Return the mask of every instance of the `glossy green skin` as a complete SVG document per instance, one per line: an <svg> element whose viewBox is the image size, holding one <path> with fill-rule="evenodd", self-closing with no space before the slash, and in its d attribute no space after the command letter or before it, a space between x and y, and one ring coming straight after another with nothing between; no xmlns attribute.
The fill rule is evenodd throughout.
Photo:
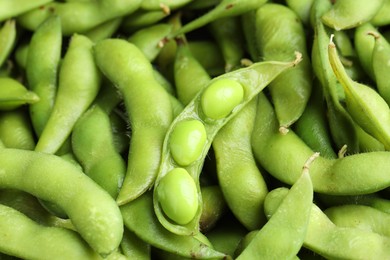
<svg viewBox="0 0 390 260"><path fill-rule="evenodd" d="M169 96L165 89L155 80L153 69L150 63L140 50L134 45L124 40L116 39L108 39L102 41L95 45L94 50L96 63L109 80L116 86L123 97L132 131L125 179L117 199L118 204L122 205L138 197L153 185L157 175L158 168L160 163L163 141L167 130L173 118L173 113ZM154 97L152 102L150 102L150 97Z"/></svg>
<svg viewBox="0 0 390 260"><path fill-rule="evenodd" d="M210 31L216 42L221 50L225 63L225 73L241 67L241 61L244 57L244 45L242 27L241 28L240 18L236 16L232 17L226 17L212 21L209 25Z"/></svg>
<svg viewBox="0 0 390 260"><path fill-rule="evenodd" d="M120 207L122 214L125 226L139 237L154 247L162 249L166 251L171 252L184 257L188 257L204 259L225 259L226 255L211 248L201 242L193 236L181 236L173 233L165 229L159 222L153 210L153 198L151 192L147 192L135 200L127 204Z"/></svg>
<svg viewBox="0 0 390 260"><path fill-rule="evenodd" d="M262 259L290 259L297 255L302 246L305 239L310 219L313 200L313 188L309 172L305 171L293 185L279 206L266 223L256 234L252 240L248 245L236 259L252 259L256 256Z"/></svg>
<svg viewBox="0 0 390 260"><path fill-rule="evenodd" d="M35 136L31 125L29 119L28 115L25 110L21 109L16 109L11 111L4 111L0 112L0 138L3 142L6 147L11 148L15 148L29 150L33 150L35 147Z"/></svg>
<svg viewBox="0 0 390 260"><path fill-rule="evenodd" d="M20 25L30 30L36 30L39 25L50 16L54 14L58 15L61 19L62 31L64 35L70 36L75 33L82 33L87 31L100 24L115 18L124 16L132 13L140 7L142 0L126 0L128 1L118 0L113 1L105 0L101 0L99 1L75 1L63 3L56 1L43 6L43 8L36 8L19 16L17 20Z"/></svg>
<svg viewBox="0 0 390 260"><path fill-rule="evenodd" d="M59 73L59 83L54 106L45 126L38 140L35 150L41 152L52 153L56 153L70 135L73 127L80 116L85 112L95 99L100 89L101 78L101 74L96 66L92 52L93 43L86 36L75 34L72 38L62 63Z"/></svg>
<svg viewBox="0 0 390 260"><path fill-rule="evenodd" d="M237 105L241 103L244 97L244 90L242 86L237 82L233 80L228 79L224 79L209 85L206 90L202 93L201 98L201 105L202 111L206 117L215 120L224 118L230 114Z"/></svg>
<svg viewBox="0 0 390 260"><path fill-rule="evenodd" d="M0 214L1 231L0 248L1 252L14 256L26 259L101 259L98 254L89 247L76 232L66 229L55 227L47 227L40 225L18 211L10 207L0 204L1 213Z"/></svg>
<svg viewBox="0 0 390 260"><path fill-rule="evenodd" d="M29 44L26 62L26 75L29 88L33 91L40 97L40 101L33 105L29 106L29 110L31 119L35 133L40 136L46 124L54 105L57 90L58 80L58 70L61 57L62 45L62 39L61 22L59 16L52 16L41 25L37 29L34 33Z"/></svg>
<svg viewBox="0 0 390 260"><path fill-rule="evenodd" d="M29 90L23 85L18 81L12 78L8 77L0 77L0 110L7 111L12 110L27 104L33 104L39 102L39 96L34 92Z"/></svg>
<svg viewBox="0 0 390 260"><path fill-rule="evenodd" d="M264 60L275 60L284 61L291 60L294 56L294 52L297 51L301 53L303 59L301 63L293 69L283 74L270 84L269 88L281 128L287 128L295 122L302 114L310 97L312 86L312 80L311 65L306 44L306 37L303 25L296 13L287 7L280 4L268 3L260 7L256 12L255 30L257 46L260 57Z"/></svg>
<svg viewBox="0 0 390 260"><path fill-rule="evenodd" d="M386 259L390 253L390 238L369 231L361 230L356 228L338 227L331 221L317 205L313 204L312 205L307 232L303 245L306 248L328 259ZM279 188L270 192L269 200L268 201L265 208L266 214L272 216L288 193L288 188Z"/></svg>
<svg viewBox="0 0 390 260"><path fill-rule="evenodd" d="M362 205L348 204L350 205L346 205L338 206L327 208L324 212L327 216L336 226L343 227L347 227L356 228L379 234L383 236L390 237L390 230L388 229L390 222L390 214L386 213L374 208L368 206Z"/></svg>
<svg viewBox="0 0 390 260"><path fill-rule="evenodd" d="M129 229L125 228L120 248L123 253L127 258L128 259L132 259L147 260L151 259L151 248L150 244L147 243L141 239L131 231Z"/></svg>
<svg viewBox="0 0 390 260"><path fill-rule="evenodd" d="M0 22L5 20L22 14L23 13L38 7L49 3L53 1L51 0L38 0L34 1L24 0L19 0L11 1L3 0L1 1L0 2Z"/></svg>
<svg viewBox="0 0 390 260"><path fill-rule="evenodd" d="M191 21L178 30L174 32L171 36L172 38L181 34L185 34L208 24L211 22L221 18L233 16L237 16L245 13L251 10L256 9L268 1L266 0L222 0L221 2L209 11L201 16Z"/></svg>
<svg viewBox="0 0 390 260"><path fill-rule="evenodd" d="M386 173L390 166L389 158L390 154L386 152L371 152L350 155L339 159L327 159L320 156L311 164L310 173L315 191L321 193L339 195L348 195L369 194L388 187L390 183L390 178ZM273 176L283 182L289 184L293 184L300 176L302 166L307 159L314 153L293 131L289 131L286 135L280 135L276 118L272 106L263 95L259 100L256 120L252 137L252 145L255 157L262 166ZM285 158L280 161L279 158Z"/></svg>
<svg viewBox="0 0 390 260"><path fill-rule="evenodd" d="M201 59L196 58L193 53L190 43L183 38L177 41L177 48L173 66L173 70L175 86L176 91L178 99L186 106L206 84L207 85L211 78L206 69L201 63ZM206 53L201 55L207 55Z"/></svg>
<svg viewBox="0 0 390 260"><path fill-rule="evenodd" d="M123 221L119 209L117 205L110 195L88 177L74 165L54 155L25 150L5 148L0 150L0 187L18 189L30 193L38 198L52 202L63 208L80 234L95 251L103 256L109 254L118 247L122 238L123 228Z"/></svg>
<svg viewBox="0 0 390 260"><path fill-rule="evenodd" d="M171 157L171 153L169 148L170 136L177 123L189 120L202 120L205 126L206 132L208 139L202 151L202 155L197 162L192 164L185 168L196 181L198 191L199 205L202 205L199 183L199 176L206 156L213 140L218 131L261 91L282 72L296 65L300 60L296 60L292 62L261 62L253 64L252 66L224 74L211 80L209 84L203 88L174 120L167 131L162 150L162 158L154 188L154 194L157 194L156 189L158 188L159 182L168 172L178 166ZM208 86L212 86L213 84L226 79L236 81L244 90L244 96L242 100L227 117L217 120L213 120L205 116L202 111L201 99L204 98L203 94L208 90ZM195 234L198 232L199 220L201 213L201 207L199 207L197 214L191 222L185 225L178 225L165 217L156 197L154 203L155 211L158 218L162 225L173 233L184 235Z"/></svg>
<svg viewBox="0 0 390 260"><path fill-rule="evenodd" d="M177 124L171 135L169 144L173 159L181 166L187 166L196 161L200 157L207 138L205 129L203 123L197 120L193 120L189 121L183 121Z"/></svg>
<svg viewBox="0 0 390 260"><path fill-rule="evenodd" d="M167 23L158 23L142 29L138 30L129 37L128 40L131 43L137 46L144 54L149 61L153 61L159 53L162 47L159 47L159 43L170 33L172 29L172 25Z"/></svg>
<svg viewBox="0 0 390 260"><path fill-rule="evenodd" d="M355 122L365 131L383 143L386 150L390 150L390 108L384 99L375 90L368 86L354 81L348 76L339 58L335 45L331 42L328 48L330 62L334 73L341 84L345 92L345 101L347 110Z"/></svg>
<svg viewBox="0 0 390 260"><path fill-rule="evenodd" d="M72 150L78 160L83 167L85 174L87 175L102 187L116 200L121 186L126 172L126 164L120 153L117 152L113 139L112 127L108 113L103 110L99 105L93 106L86 112L80 118L75 125L72 132Z"/></svg>
<svg viewBox="0 0 390 260"><path fill-rule="evenodd" d="M194 217L197 211L199 204L198 206L197 190L195 182L186 170L182 168L175 168L166 174L160 181L157 191L157 199L163 211L167 216L169 218L180 225L184 225L190 222Z"/></svg>
<svg viewBox="0 0 390 260"><path fill-rule="evenodd" d="M330 10L323 14L321 18L324 23L328 26L337 30L343 30L347 29L354 28L362 24L371 20L378 12L381 8L385 0L376 0L372 1L368 4L363 0L345 0L341 1L336 1Z"/></svg>
<svg viewBox="0 0 390 260"><path fill-rule="evenodd" d="M248 230L252 230L260 228L266 221L265 214L262 215L264 199L268 191L266 183L262 176L262 174L257 166L252 152L251 141L251 136L253 128L257 104L257 99L254 99L248 104L228 123L221 129L215 137L212 145L215 153L217 169L218 182L228 206L236 217Z"/></svg>
<svg viewBox="0 0 390 260"><path fill-rule="evenodd" d="M0 30L0 51L1 49L0 56L0 67L1 67L9 55L10 55L16 41L16 30L15 21L13 20L7 20L2 26Z"/></svg>

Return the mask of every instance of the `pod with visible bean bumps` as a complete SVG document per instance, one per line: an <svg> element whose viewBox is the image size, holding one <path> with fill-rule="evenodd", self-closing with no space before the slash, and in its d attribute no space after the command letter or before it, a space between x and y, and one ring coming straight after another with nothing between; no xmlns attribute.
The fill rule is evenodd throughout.
<svg viewBox="0 0 390 260"><path fill-rule="evenodd" d="M16 80L12 78L8 77L0 77L0 110L12 110L23 105L29 104L33 104L39 101L39 97L34 91L29 91L26 87Z"/></svg>
<svg viewBox="0 0 390 260"><path fill-rule="evenodd" d="M170 143L169 143L172 156L177 163L182 166L188 166L200 157L204 146L206 142L207 136L205 128L202 122L198 120L189 120L187 121L179 122L173 130L170 139Z"/></svg>
<svg viewBox="0 0 390 260"><path fill-rule="evenodd" d="M195 182L186 170L182 168L175 168L166 174L160 181L157 191L157 199L165 214L171 219L177 223L183 225L187 224L194 218L198 208L198 204L199 204L196 186Z"/></svg>
<svg viewBox="0 0 390 260"><path fill-rule="evenodd" d="M207 118L216 119L221 119L225 117L230 114L237 105L243 100L244 96L244 90L240 83L234 80L228 79L221 79L223 80L216 81L209 85L209 86L204 92L201 97L201 103L202 111Z"/></svg>
<svg viewBox="0 0 390 260"><path fill-rule="evenodd" d="M199 221L201 214L201 207L197 212L195 217L188 223L184 225L177 224L165 216L158 200L157 191L160 181L169 171L181 166L176 163L172 157L169 144L171 135L177 124L184 121L193 120L202 120L207 134L207 139L201 151L201 154L197 162L181 168L185 168L195 181L199 199L199 208L202 204L199 182L200 173L206 156L213 140L218 131L228 122L261 91L274 79L284 71L297 65L301 60L301 56L297 55L296 60L289 62L278 62L272 61L256 63L248 67L236 70L222 75L213 79L199 92L176 118L174 119L165 135L164 143L162 149L162 156L157 177L154 184L154 208L157 216L161 224L171 232L182 235L187 235L199 233ZM227 101L218 95L218 90L225 90L226 86L223 82L227 81L230 85L231 81L241 90L237 91L244 94L237 103L237 97L231 95L231 86L227 86L228 90L228 96ZM207 116L211 114L220 117L218 120L212 119ZM211 89L210 93L206 94L213 85L216 86L217 91ZM216 94L219 101L213 100ZM223 113L226 117L221 117ZM217 102L222 103L216 105Z"/></svg>

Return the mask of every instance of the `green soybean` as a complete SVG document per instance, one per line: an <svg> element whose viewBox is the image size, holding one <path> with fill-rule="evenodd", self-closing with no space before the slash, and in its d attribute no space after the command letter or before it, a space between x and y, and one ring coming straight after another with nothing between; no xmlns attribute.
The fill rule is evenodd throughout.
<svg viewBox="0 0 390 260"><path fill-rule="evenodd" d="M12 110L27 104L32 104L36 103L40 100L38 95L34 92L29 90L23 85L18 81L10 77L0 77L0 109L5 111Z"/></svg>
<svg viewBox="0 0 390 260"><path fill-rule="evenodd" d="M48 153L56 153L70 135L74 125L82 113L86 111L93 101L99 92L101 80L101 75L95 63L92 51L93 42L86 36L75 34L72 38L62 63L59 73L59 78L58 89L54 105L46 124L38 140L35 150Z"/></svg>
<svg viewBox="0 0 390 260"><path fill-rule="evenodd" d="M131 128L131 137L127 165L128 165L125 178L117 199L118 204L122 205L136 198L152 187L156 178L161 156L164 137L173 117L173 112L169 95L165 89L155 80L154 71L151 64L140 50L134 45L125 40L119 39L106 39L96 44L94 48L95 60L100 69L117 88L123 97ZM154 97L154 102L150 103L150 97Z"/></svg>
<svg viewBox="0 0 390 260"><path fill-rule="evenodd" d="M336 1L333 5L330 10L323 14L322 20L326 25L335 29L336 30L342 30L347 29L354 28L366 22L369 22L378 12L382 6L385 1L383 0L376 0L372 1L368 4L363 0L344 0L340 1Z"/></svg>
<svg viewBox="0 0 390 260"><path fill-rule="evenodd" d="M70 230L57 227L46 227L37 223L18 211L10 207L0 204L1 211L0 216L1 229L0 250L2 252L17 257L31 259L101 259L98 254L89 247L76 232Z"/></svg>
<svg viewBox="0 0 390 260"><path fill-rule="evenodd" d="M156 181L154 187L155 194L154 203L156 214L162 225L172 232L179 234L190 234L197 233L201 211L202 210L198 210L196 215L191 222L185 225L179 225L171 221L164 216L157 199L157 190L161 179L174 168L178 167L172 158L169 146L171 134L177 124L183 121L194 120L202 120L206 129L207 141L202 150L199 160L185 168L196 182L200 201L199 205L201 205L201 195L199 189L199 176L203 163L213 139L222 126L224 125L248 103L280 73L294 66L300 62L300 58L298 55L297 59L291 62L260 62L252 65L252 66L227 73L215 78L207 85L203 88L174 120L167 131L162 150L162 157ZM242 90L244 95L238 103L236 97L232 96L231 86L222 83L226 81L230 83L234 81L236 86L240 88L240 93ZM221 91L222 95L218 97L220 104L215 104L215 95L219 96L218 91ZM210 114L218 117L225 116L219 119L212 119L208 117ZM227 91L226 100L224 98L224 94L227 85Z"/></svg>
<svg viewBox="0 0 390 260"><path fill-rule="evenodd" d="M16 40L16 28L15 21L13 20L7 20L2 26L0 30L0 67L2 66L11 53L11 52L14 47Z"/></svg>
<svg viewBox="0 0 390 260"><path fill-rule="evenodd" d="M38 198L52 202L63 208L80 234L95 251L103 256L106 256L115 250L119 245L122 238L123 228L123 221L119 209L117 205L110 195L95 183L74 165L54 155L18 149L5 148L0 150L0 187L18 189L30 193Z"/></svg>
<svg viewBox="0 0 390 260"><path fill-rule="evenodd" d="M376 138L384 144L386 150L390 149L390 110L388 105L384 99L374 90L366 85L351 80L346 73L342 64L341 63L334 43L330 41L329 48L329 57L332 68L337 78L340 82L344 89L346 106L349 113L356 123L366 132Z"/></svg>
<svg viewBox="0 0 390 260"><path fill-rule="evenodd" d="M43 22L34 33L29 44L26 65L26 75L29 88L33 91L40 97L40 101L30 106L29 109L31 119L36 135L40 136L52 111L54 105L58 84L58 72L62 48L62 40L61 21L58 16L52 16Z"/></svg>

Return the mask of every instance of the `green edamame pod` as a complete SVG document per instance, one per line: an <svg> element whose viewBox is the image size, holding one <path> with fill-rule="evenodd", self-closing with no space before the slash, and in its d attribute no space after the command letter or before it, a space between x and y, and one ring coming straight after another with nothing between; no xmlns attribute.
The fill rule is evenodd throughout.
<svg viewBox="0 0 390 260"><path fill-rule="evenodd" d="M368 33L379 33L377 29L370 23L366 23L359 26L355 29L354 38L354 44L358 58L362 67L365 72L370 78L374 80L375 78L372 66L372 57L375 44L375 39Z"/></svg>
<svg viewBox="0 0 390 260"><path fill-rule="evenodd" d="M236 259L253 259L254 256L264 259L290 259L296 256L303 244L307 231L313 199L313 188L308 169L310 162L313 158L311 157L303 167L303 172L299 179L294 183L279 206L266 223L256 234L248 245Z"/></svg>
<svg viewBox="0 0 390 260"><path fill-rule="evenodd" d="M163 46L162 40L170 33L172 29L172 25L167 23L160 23L138 30L129 37L128 40L131 43L135 45L142 51L145 56L149 61L153 61L157 56L161 50Z"/></svg>
<svg viewBox="0 0 390 260"><path fill-rule="evenodd" d="M46 227L38 224L20 212L10 207L0 204L0 225L1 227L0 251L10 255L26 259L38 259L44 257L46 259L100 259L99 255L88 246L76 232L66 229L55 227Z"/></svg>
<svg viewBox="0 0 390 260"><path fill-rule="evenodd" d="M324 102L322 93L321 86L316 85L313 89L310 99L303 113L300 117L295 124L293 129L298 136L314 151L320 152L321 155L327 158L332 159L338 158L333 148L333 142L330 136Z"/></svg>
<svg viewBox="0 0 390 260"><path fill-rule="evenodd" d="M369 232L355 228L338 227L333 223L316 204L312 204L312 206L306 236L303 245L306 248L328 259L371 259L369 258L380 259L385 258L389 255L390 247L390 238L371 232ZM288 188L278 188L271 191L267 197L268 201L265 208L266 214L272 216L275 211L283 200L288 192Z"/></svg>
<svg viewBox="0 0 390 260"><path fill-rule="evenodd" d="M200 64L200 61L193 56L189 44L184 37L177 40L177 50L174 61L173 70L174 77L177 96L179 100L184 104L182 105L187 105L196 95L211 79L205 68Z"/></svg>
<svg viewBox="0 0 390 260"><path fill-rule="evenodd" d="M376 14L370 21L374 26L385 26L389 24L390 22L390 14L389 16L390 8L390 2L389 0L385 0L382 2L384 2L382 6Z"/></svg>
<svg viewBox="0 0 390 260"><path fill-rule="evenodd" d="M0 3L0 22L10 18L15 17L35 8L42 6L48 3L52 2L52 0L38 0L34 1L24 0L16 0L9 2L11 1L5 0L1 0Z"/></svg>
<svg viewBox="0 0 390 260"><path fill-rule="evenodd" d="M147 192L136 199L120 207L122 214L125 226L140 238L154 247L185 257L193 257L201 259L225 259L226 255L211 248L203 243L193 236L179 236L165 229L159 222L153 210L153 203L152 192Z"/></svg>
<svg viewBox="0 0 390 260"><path fill-rule="evenodd" d="M126 175L117 199L118 204L122 205L138 197L153 185L156 177L160 161L164 136L172 120L173 113L168 92L155 80L153 69L150 63L140 50L134 45L125 40L117 39L106 39L96 44L94 48L95 54L95 59L100 69L122 94L125 103L132 132ZM149 102L151 97L153 97L153 103Z"/></svg>
<svg viewBox="0 0 390 260"><path fill-rule="evenodd" d="M324 212L327 216L336 226L341 227L347 227L356 228L379 234L383 236L390 237L390 231L388 227L390 223L390 214L381 211L372 207L363 205L357 205L352 204L348 205L336 206L327 208Z"/></svg>
<svg viewBox="0 0 390 260"><path fill-rule="evenodd" d="M206 25L211 22L221 18L241 15L251 10L256 9L262 5L267 1L265 0L222 0L220 3L208 12L201 16L191 21L178 30L172 33L170 37L173 38L178 35L185 34Z"/></svg>
<svg viewBox="0 0 390 260"><path fill-rule="evenodd" d="M74 165L54 155L18 149L5 148L0 150L0 187L18 189L30 193L38 198L52 202L63 208L71 220L74 226L80 234L95 251L104 257L114 251L119 245L122 238L123 228L123 221L118 206L108 193L95 183Z"/></svg>
<svg viewBox="0 0 390 260"><path fill-rule="evenodd" d="M381 8L385 1L386 0L376 0L372 1L368 4L363 0L342 0L340 1L336 1L331 8L327 12L323 14L321 18L324 23L328 26L333 28L336 30L342 30L347 29L354 28L366 22L369 22L378 12Z"/></svg>
<svg viewBox="0 0 390 260"><path fill-rule="evenodd" d="M28 55L29 43L22 43L16 48L15 53L15 60L17 65L21 68L25 70L26 69L27 59Z"/></svg>
<svg viewBox="0 0 390 260"><path fill-rule="evenodd" d="M384 100L390 105L390 85L387 76L387 70L388 66L387 62L390 58L390 43L381 35L374 32L372 34L375 39L375 43L372 55L372 68L378 93L379 93Z"/></svg>
<svg viewBox="0 0 390 260"><path fill-rule="evenodd" d="M132 13L140 7L142 0L125 0L127 1L119 0L112 1L104 0L98 1L85 1L59 2L55 1L46 5L41 8L36 8L17 17L17 20L20 25L30 30L35 30L44 20L53 15L58 15L61 19L62 31L63 35L67 35L69 36L75 33L83 33L102 23L106 22L112 19L124 16Z"/></svg>
<svg viewBox="0 0 390 260"><path fill-rule="evenodd" d="M329 61L327 48L330 39L327 30L319 18L324 11L328 10L330 3L328 0L318 0L313 3L312 14L312 20L315 30L315 35L312 48L312 56L313 70L318 79L321 84L327 107L328 120L330 132L335 145L335 150L339 150L346 144L350 153L355 153L359 152L359 143L357 135L356 125L350 116L340 102L339 95L339 88L337 80L333 72Z"/></svg>
<svg viewBox="0 0 390 260"><path fill-rule="evenodd" d="M222 54L220 49L214 41L208 40L189 40L188 44L192 54L198 61L207 72L211 76L218 76L224 72L224 64Z"/></svg>
<svg viewBox="0 0 390 260"><path fill-rule="evenodd" d="M345 92L345 99L347 110L355 122L365 131L383 143L386 150L390 150L390 108L384 99L373 89L363 84L351 80L346 73L337 53L335 45L331 40L328 47L330 63L337 78L343 87Z"/></svg>
<svg viewBox="0 0 390 260"><path fill-rule="evenodd" d="M15 148L29 150L33 150L35 146L35 138L31 124L28 115L24 109L19 108L11 111L0 111L0 138L3 142L6 147L11 148Z"/></svg>
<svg viewBox="0 0 390 260"><path fill-rule="evenodd" d="M27 104L33 104L39 102L39 96L34 92L29 90L23 85L18 81L10 77L0 77L0 110L6 111L12 110Z"/></svg>
<svg viewBox="0 0 390 260"><path fill-rule="evenodd" d="M171 10L177 9L191 2L193 0L178 0L174 1L170 0L143 0L141 5L140 8L144 10L156 10L164 8L169 8L167 9Z"/></svg>
<svg viewBox="0 0 390 260"><path fill-rule="evenodd" d="M259 229L267 221L263 211L264 198L268 192L267 186L253 156L251 145L251 138L256 110L257 100L255 97L250 103L245 106L237 115L218 132L213 141L213 147L216 159L218 181L227 204L232 212L241 223L249 230Z"/></svg>
<svg viewBox="0 0 390 260"><path fill-rule="evenodd" d="M10 54L14 46L16 39L16 30L15 21L13 20L7 20L2 26L0 30L0 67L1 67Z"/></svg>
<svg viewBox="0 0 390 260"><path fill-rule="evenodd" d="M93 42L86 36L75 34L72 38L59 71L59 78L58 89L54 105L46 124L42 131L35 148L36 151L51 153L55 154L69 136L74 125L83 112L85 112L94 100L98 93L100 88L101 75L95 63L92 51Z"/></svg>
<svg viewBox="0 0 390 260"><path fill-rule="evenodd" d="M257 46L256 35L254 32L256 31L256 8L255 10L251 10L240 16L241 17L241 21L243 33L245 40L245 46L246 50L248 53L250 58L254 61L258 61L261 57Z"/></svg>
<svg viewBox="0 0 390 260"><path fill-rule="evenodd" d="M40 97L40 101L34 104L29 106L29 110L31 119L35 133L40 136L45 126L53 108L57 89L58 70L61 57L62 45L62 39L61 22L59 16L52 16L43 22L37 29L33 35L29 44L26 65L26 71L27 81L30 89L36 93Z"/></svg>
<svg viewBox="0 0 390 260"><path fill-rule="evenodd" d="M166 134L162 151L162 157L156 181L154 187L154 205L157 216L162 225L172 232L178 234L196 234L198 231L199 220L201 213L201 196L199 188L199 176L206 155L217 132L235 115L272 81L281 73L286 70L297 65L301 60L298 54L295 61L289 62L276 62L272 61L255 63L251 66L224 74L211 80L194 98L174 120L171 124ZM158 195L159 183L169 172L182 168L190 174L196 183L198 194L198 209L190 222L183 225L178 224L165 216L160 204ZM172 157L170 144L171 140L171 136L177 125L190 120L194 120L201 121L205 129L207 140L202 148L197 150L198 155L196 160L186 166L179 165ZM180 190L176 196L180 197Z"/></svg>
<svg viewBox="0 0 390 260"><path fill-rule="evenodd" d="M287 6L295 12L296 12L298 16L304 25L309 25L310 15L310 11L314 0L285 0Z"/></svg>
<svg viewBox="0 0 390 260"><path fill-rule="evenodd" d="M309 56L307 52L305 31L301 22L295 13L287 7L280 4L268 3L260 7L256 12L256 40L260 55L265 60L274 60L283 61L290 60L295 51L300 52L303 58L302 62L293 69L284 73L277 78L270 84L269 88L280 125L282 134L302 115L310 96L312 85L312 81L311 66Z"/></svg>
<svg viewBox="0 0 390 260"><path fill-rule="evenodd" d="M244 48L243 35L242 28L240 23L240 19L237 15L233 17L227 17L221 18L211 22L209 25L210 31L219 47L223 56L225 63L225 72L228 72L232 70L237 69L241 67L241 61L244 57Z"/></svg>
<svg viewBox="0 0 390 260"><path fill-rule="evenodd" d="M196 0L198 1L193 1L188 4L185 6L185 10L192 10L207 9L215 6L221 2L223 0Z"/></svg>
<svg viewBox="0 0 390 260"><path fill-rule="evenodd" d="M355 154L337 159L327 159L321 156L312 163L310 170L314 191L321 193L339 195L355 195L372 193L387 187L390 181L390 177L385 174L390 166L386 161L390 154L387 152L375 152ZM278 126L274 111L271 104L264 95L259 95L258 109L254 129L252 136L252 145L255 157L268 173L284 183L291 185L298 179L301 173L301 168L305 161L314 153L293 131L289 131L286 135L281 135L278 131Z"/></svg>
<svg viewBox="0 0 390 260"><path fill-rule="evenodd" d="M140 29L147 27L159 22L165 18L170 14L166 13L163 9L155 10L150 10L152 11L139 9L134 12L124 17L120 27L120 29L128 33L133 33Z"/></svg>

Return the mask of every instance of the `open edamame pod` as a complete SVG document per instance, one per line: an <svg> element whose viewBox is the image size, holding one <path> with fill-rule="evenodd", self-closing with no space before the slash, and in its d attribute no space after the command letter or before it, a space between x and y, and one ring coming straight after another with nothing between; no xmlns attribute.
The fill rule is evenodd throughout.
<svg viewBox="0 0 390 260"><path fill-rule="evenodd" d="M328 26L337 30L341 30L353 28L366 22L370 21L378 12L381 8L385 0L375 0L368 2L365 0L338 0L333 4L332 8L322 15L322 21Z"/></svg>
<svg viewBox="0 0 390 260"><path fill-rule="evenodd" d="M174 120L166 133L162 150L162 157L156 181L154 187L154 206L157 217L163 226L174 233L184 235L197 234L202 203L199 185L199 176L206 156L213 140L218 131L274 79L284 71L297 65L301 61L301 57L298 53L296 59L290 62L282 62L270 61L256 63L248 67L227 73L213 79L201 90ZM174 173L176 179L169 182L174 187L173 181L189 186L170 190L170 198L165 197L165 185L160 187L166 177ZM163 205L169 205L175 202L170 199L180 198L177 202L191 207L192 216L187 208L183 208L178 205L167 212ZM182 194L191 190L190 196L187 200ZM185 222L178 216L187 213ZM193 185L196 185L196 193L192 193ZM180 171L180 176L175 172ZM187 154L191 155L188 160ZM195 184L188 180L192 179Z"/></svg>
<svg viewBox="0 0 390 260"><path fill-rule="evenodd" d="M98 253L104 257L113 252L119 245L122 238L123 230L123 220L119 209L117 205L110 195L83 173L79 168L55 155L18 149L5 148L0 150L0 188L7 188L18 189L29 193L43 200L52 202L64 209L76 229L89 245Z"/></svg>
<svg viewBox="0 0 390 260"><path fill-rule="evenodd" d="M333 70L337 78L343 87L345 94L345 101L348 112L356 123L365 131L383 143L386 150L390 150L390 108L384 99L373 89L363 84L356 82L349 78L339 58L335 45L331 39L328 49L330 62Z"/></svg>

